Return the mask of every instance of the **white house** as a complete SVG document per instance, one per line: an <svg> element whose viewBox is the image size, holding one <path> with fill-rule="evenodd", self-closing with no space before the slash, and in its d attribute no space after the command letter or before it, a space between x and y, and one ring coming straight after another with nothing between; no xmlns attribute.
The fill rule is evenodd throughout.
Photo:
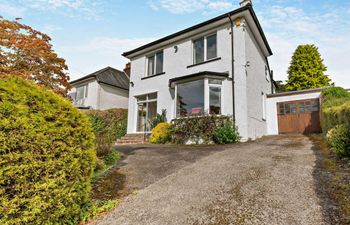
<svg viewBox="0 0 350 225"><path fill-rule="evenodd" d="M72 88L69 94L73 100L73 105L79 108L84 109L91 109L104 110L114 108L128 108L129 88L129 77L126 73L110 67L105 68L100 70L76 80L70 82Z"/></svg>
<svg viewBox="0 0 350 225"><path fill-rule="evenodd" d="M127 58L131 60L131 71L129 97L128 134L134 134L146 132L150 132L150 120L163 109L167 109L167 117L169 121L178 117L184 117L204 113L228 115L233 115L243 140L250 138L254 139L263 135L267 134L266 96L273 93L274 87L267 58L273 55L250 1L242 1L240 8L225 14L160 39L123 54Z"/></svg>

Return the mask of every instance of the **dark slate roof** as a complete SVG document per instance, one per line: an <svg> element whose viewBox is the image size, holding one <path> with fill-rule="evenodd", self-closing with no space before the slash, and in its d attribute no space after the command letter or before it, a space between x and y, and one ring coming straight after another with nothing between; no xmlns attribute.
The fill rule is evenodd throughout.
<svg viewBox="0 0 350 225"><path fill-rule="evenodd" d="M237 9L214 18L196 25L180 31L171 35L167 36L155 41L130 51L126 52L123 53L122 56L127 57L132 54L152 46L166 41L170 39L174 38L183 34L199 28L203 27L207 25L223 19L227 17L232 15L237 14L246 10L248 10L252 17L257 27L265 45L266 45L268 51L270 55L272 55L272 51L260 24L251 4L247 4L246 6L241 7Z"/></svg>
<svg viewBox="0 0 350 225"><path fill-rule="evenodd" d="M113 86L127 90L129 90L129 82L130 80L128 75L123 72L118 70L111 67L107 67L105 68L88 75L78 79L70 82L70 84L74 84L85 80L91 78L95 78L99 84L100 83L101 83Z"/></svg>

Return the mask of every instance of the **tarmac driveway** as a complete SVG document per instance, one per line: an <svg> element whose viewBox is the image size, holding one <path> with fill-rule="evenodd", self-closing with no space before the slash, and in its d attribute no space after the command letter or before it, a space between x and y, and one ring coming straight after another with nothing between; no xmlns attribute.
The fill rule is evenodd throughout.
<svg viewBox="0 0 350 225"><path fill-rule="evenodd" d="M126 197L118 207L112 212L95 222L101 224L135 225L140 224L160 225L173 224L209 224L213 225L238 224L328 224L323 217L321 204L316 193L316 187L313 176L316 157L312 149L313 145L309 138L301 135L294 136L281 136L267 137L254 142L236 144L227 146L197 147L170 148L162 147L147 150L137 149L138 147L125 147L125 153L134 154L127 157L121 166L121 170L125 169L127 181L129 169L130 180L125 183L134 184L131 188L140 189L137 194ZM174 157L167 154L161 154L175 149ZM157 151L165 151L160 153L156 158ZM142 157L136 158L139 153Z"/></svg>

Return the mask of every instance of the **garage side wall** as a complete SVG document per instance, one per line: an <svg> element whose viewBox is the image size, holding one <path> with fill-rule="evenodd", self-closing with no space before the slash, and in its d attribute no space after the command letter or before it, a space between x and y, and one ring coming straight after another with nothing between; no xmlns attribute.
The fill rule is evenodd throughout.
<svg viewBox="0 0 350 225"><path fill-rule="evenodd" d="M294 101L310 99L320 98L321 94L321 92L314 92L312 93L307 93L290 95L282 96L270 96L268 97L266 102L267 114L267 131L268 135L278 135L279 133L278 126L277 107L277 103L282 102Z"/></svg>

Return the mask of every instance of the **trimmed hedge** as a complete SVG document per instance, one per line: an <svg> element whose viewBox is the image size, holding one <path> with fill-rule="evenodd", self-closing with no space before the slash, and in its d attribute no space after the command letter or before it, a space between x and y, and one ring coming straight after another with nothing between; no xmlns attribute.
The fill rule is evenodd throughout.
<svg viewBox="0 0 350 225"><path fill-rule="evenodd" d="M125 135L127 131L127 115L128 111L125 109L110 109L105 111L97 110L90 110L85 112L89 118L93 128L96 138L96 147L97 157L101 158L105 157L111 154L113 145L117 139Z"/></svg>
<svg viewBox="0 0 350 225"><path fill-rule="evenodd" d="M205 115L203 116L199 116L183 118L177 118L172 121L172 138L174 143L179 144L193 143L198 144L209 144L214 142L214 134L219 127L223 127L225 123L229 122L233 119L229 116Z"/></svg>
<svg viewBox="0 0 350 225"><path fill-rule="evenodd" d="M350 156L350 152L346 153L345 150L348 151L350 150L349 146L339 147L340 146L344 146L344 142L350 144L350 142L347 142L343 137L344 134L350 134L350 93L344 89L339 87L326 88L322 93L322 127L323 131L326 135L328 143L334 148L338 156Z"/></svg>
<svg viewBox="0 0 350 225"><path fill-rule="evenodd" d="M89 204L90 179L95 165L94 137L89 120L68 101L50 91L41 88L31 82L16 78L7 78L0 80L0 170L0 224L77 224L86 211Z"/></svg>
<svg viewBox="0 0 350 225"><path fill-rule="evenodd" d="M158 144L164 144L170 141L171 139L171 124L164 122L160 122L156 127L152 129L152 133L149 140L150 140L151 143Z"/></svg>

